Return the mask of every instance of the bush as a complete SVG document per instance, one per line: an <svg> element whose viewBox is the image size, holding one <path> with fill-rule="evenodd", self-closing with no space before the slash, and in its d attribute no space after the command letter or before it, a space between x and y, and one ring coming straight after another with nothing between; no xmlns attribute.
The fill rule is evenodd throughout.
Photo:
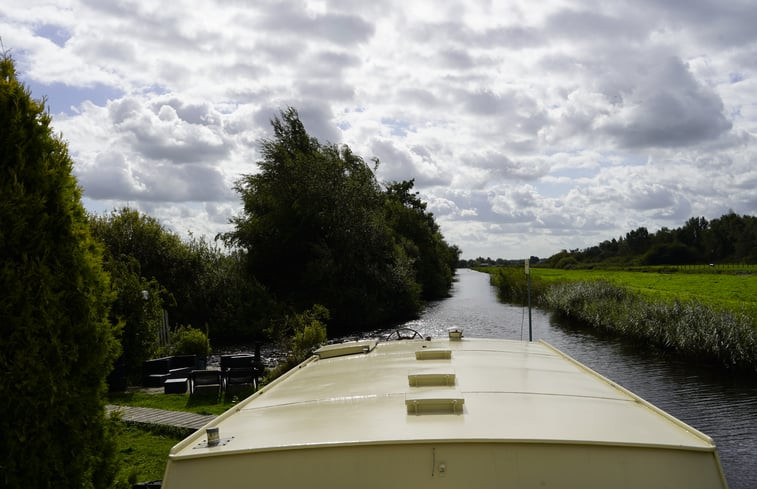
<svg viewBox="0 0 757 489"><path fill-rule="evenodd" d="M327 329L325 323L329 318L329 310L322 305L316 304L312 308L301 313L285 315L279 328L273 328L285 338L283 346L288 349L289 353L285 361L281 363L274 369L268 372L265 381L269 382L276 378L305 360L317 347L326 342L327 338Z"/></svg>
<svg viewBox="0 0 757 489"><path fill-rule="evenodd" d="M300 314L296 314L292 319L294 329L291 341L291 352L297 362L303 361L315 349L326 341L327 337L327 330L325 324L329 317L329 311L324 306L316 304L310 309Z"/></svg>
<svg viewBox="0 0 757 489"><path fill-rule="evenodd" d="M206 334L200 330L187 326L180 326L171 334L171 352L175 355L196 355L199 360L206 359L210 353L210 343Z"/></svg>

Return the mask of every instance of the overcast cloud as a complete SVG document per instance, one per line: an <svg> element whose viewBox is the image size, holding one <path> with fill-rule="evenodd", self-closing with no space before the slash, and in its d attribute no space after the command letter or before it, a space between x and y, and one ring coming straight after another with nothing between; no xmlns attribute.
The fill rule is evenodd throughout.
<svg viewBox="0 0 757 489"><path fill-rule="evenodd" d="M383 182L413 178L448 241L461 247L464 257L547 257L563 249L584 248L644 225L651 231L680 226L690 217L716 218L729 211L757 215L757 9L751 1L729 0L604 2L592 1L415 2L379 0L149 2L139 1L62 0L55 2L5 0L0 8L0 36L35 98L46 96L56 129L67 139L87 209L101 213L127 204L153 215L179 234L213 235L229 229L228 219L242 208L231 186L243 174L256 172L260 140L271 135L269 120L287 105L297 108L308 131L323 141L346 144L367 160L379 157L378 179Z"/></svg>

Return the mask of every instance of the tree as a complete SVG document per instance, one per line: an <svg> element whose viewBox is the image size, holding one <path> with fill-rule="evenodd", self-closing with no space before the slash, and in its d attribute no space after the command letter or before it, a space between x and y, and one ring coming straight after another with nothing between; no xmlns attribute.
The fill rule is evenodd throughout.
<svg viewBox="0 0 757 489"><path fill-rule="evenodd" d="M110 486L115 474L115 451L104 409L105 376L110 372L117 349L113 328L107 319L111 299L107 274L103 271L99 247L90 235L66 144L52 133L49 115L45 112L44 103L33 100L27 88L17 80L13 61L7 54L0 61L0 230L0 329L0 485L7 487L93 488Z"/></svg>
<svg viewBox="0 0 757 489"><path fill-rule="evenodd" d="M90 226L95 237L104 244L108 261L114 261L130 269L134 269L139 277L144 277L147 281L154 280L165 289L162 306L167 307L178 322L187 322L187 318L182 316L176 306L178 302L186 303L185 297L194 289L193 277L194 273L194 264L187 258L187 250L177 235L166 230L157 219L141 213L137 210L126 207L105 215L90 216Z"/></svg>
<svg viewBox="0 0 757 489"><path fill-rule="evenodd" d="M272 121L274 137L261 142L262 159L259 163L259 173L244 176L235 186L244 203L244 213L233 219L234 231L222 235L227 244L244 250L250 273L276 297L300 311L320 303L327 308L336 327L329 330L337 333L346 329L373 326L416 313L419 308L419 288L415 281L411 262L394 243L383 214L383 195L370 166L346 146L323 144L308 135L295 109L290 108Z"/></svg>
<svg viewBox="0 0 757 489"><path fill-rule="evenodd" d="M90 225L96 238L105 245L107 269L111 274L117 299L112 311L113 319L124 321L123 338L125 366L133 379L143 360L155 351L156 329L162 318L161 308L166 308L171 324L193 325L201 329L209 328L212 337L229 337L259 340L263 339L263 315L272 310L269 295L253 278L246 275L243 267L244 257L238 253L227 253L203 238L190 237L185 241L165 228L157 219L130 208L122 208L103 215L90 215ZM148 300L144 301L141 293L144 289L149 292Z"/></svg>
<svg viewBox="0 0 757 489"><path fill-rule="evenodd" d="M705 254L706 240L706 234L709 227L708 221L703 217L692 217L686 222L684 226L676 231L677 241L685 245L691 249L696 250L697 256L693 261L701 261L701 256Z"/></svg>
<svg viewBox="0 0 757 489"><path fill-rule="evenodd" d="M626 236L625 242L631 256L638 256L643 254L648 250L651 243L650 236L646 227L639 227L638 229L628 232Z"/></svg>
<svg viewBox="0 0 757 489"><path fill-rule="evenodd" d="M121 325L119 338L121 346L121 354L116 363L115 371L109 379L110 390L124 390L128 382L135 383L141 378L142 363L153 356L157 349L159 330L162 323L162 309L163 301L161 297L166 293L155 279L148 280L140 275L140 263L131 256L123 256L120 261L109 257L105 260L104 266L111 276L111 286L115 298L111 308L110 318L112 323Z"/></svg>
<svg viewBox="0 0 757 489"><path fill-rule="evenodd" d="M419 197L417 192L411 193L415 181L410 181L394 182L387 185L385 192L386 198L384 206L386 218L389 226L393 231L397 242L412 261L417 280L422 288L422 297L427 300L446 297L453 280L454 270L460 254L459 248L446 244L432 213L426 211L427 205Z"/></svg>

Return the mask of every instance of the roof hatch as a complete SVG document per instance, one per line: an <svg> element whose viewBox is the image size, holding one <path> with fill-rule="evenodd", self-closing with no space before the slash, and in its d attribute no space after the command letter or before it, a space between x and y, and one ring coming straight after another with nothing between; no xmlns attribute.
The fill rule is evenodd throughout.
<svg viewBox="0 0 757 489"><path fill-rule="evenodd" d="M456 376L454 372L444 371L420 371L416 372L412 372L408 374L408 383L410 387L417 387L436 386L440 387L449 386L454 386L456 381Z"/></svg>
<svg viewBox="0 0 757 489"><path fill-rule="evenodd" d="M459 391L451 389L436 390L407 393L405 402L408 414L418 415L431 414L463 414L464 399Z"/></svg>
<svg viewBox="0 0 757 489"><path fill-rule="evenodd" d="M357 341L334 344L321 347L313 352L321 359L343 356L357 354L363 354L368 353L374 349L378 341L376 340L363 340L361 341Z"/></svg>
<svg viewBox="0 0 757 489"><path fill-rule="evenodd" d="M415 352L416 360L430 360L447 359L451 359L451 350L447 349L423 349Z"/></svg>

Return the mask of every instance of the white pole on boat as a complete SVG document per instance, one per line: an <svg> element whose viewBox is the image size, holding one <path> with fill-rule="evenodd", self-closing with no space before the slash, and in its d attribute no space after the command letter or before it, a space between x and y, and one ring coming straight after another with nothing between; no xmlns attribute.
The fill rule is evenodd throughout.
<svg viewBox="0 0 757 489"><path fill-rule="evenodd" d="M533 341L532 332L532 326L531 303L531 280L529 264L529 257L525 261L525 273L527 277L528 302L528 308L529 330L529 342Z"/></svg>

